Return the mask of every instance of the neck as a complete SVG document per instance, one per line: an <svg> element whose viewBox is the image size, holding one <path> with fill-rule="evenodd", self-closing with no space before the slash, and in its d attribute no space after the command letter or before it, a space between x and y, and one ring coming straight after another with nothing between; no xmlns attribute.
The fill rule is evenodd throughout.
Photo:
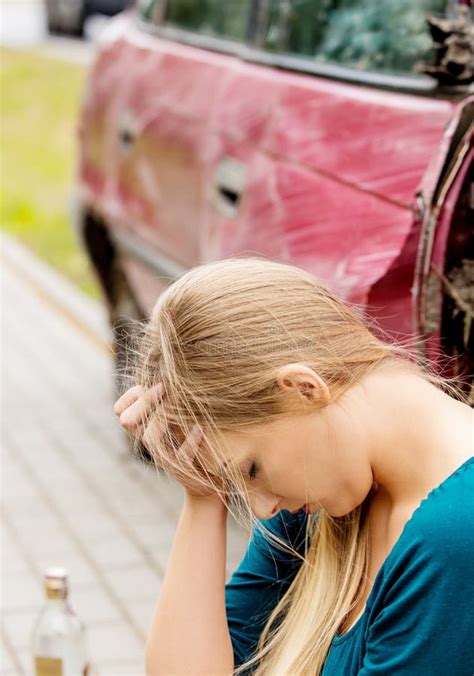
<svg viewBox="0 0 474 676"><path fill-rule="evenodd" d="M395 372L373 378L368 389L369 395L368 400L379 413L371 425L373 443L370 448L369 460L378 489L379 498L391 506L410 507L419 503L431 489L437 486L473 454L473 437L474 425L473 412L467 405L452 398L418 375L404 372Z"/></svg>

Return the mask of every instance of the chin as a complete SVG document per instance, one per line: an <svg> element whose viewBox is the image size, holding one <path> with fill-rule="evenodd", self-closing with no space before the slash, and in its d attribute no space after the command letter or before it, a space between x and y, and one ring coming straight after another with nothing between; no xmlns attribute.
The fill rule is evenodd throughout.
<svg viewBox="0 0 474 676"><path fill-rule="evenodd" d="M345 506L343 505L329 506L325 506L323 503L322 506L327 512L330 516L335 518L338 517L342 517L347 515L354 511L354 510L358 505Z"/></svg>

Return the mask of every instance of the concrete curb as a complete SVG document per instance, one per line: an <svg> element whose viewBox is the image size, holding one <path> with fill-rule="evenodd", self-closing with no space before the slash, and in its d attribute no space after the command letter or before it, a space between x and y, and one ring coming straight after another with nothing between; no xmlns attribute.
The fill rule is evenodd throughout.
<svg viewBox="0 0 474 676"><path fill-rule="evenodd" d="M51 304L72 322L97 343L102 344L102 349L111 353L111 340L112 336L108 321L107 311L104 305L88 297L63 275L52 268L41 260L33 253L7 233L3 232L0 235L0 248L2 257L5 263L30 286L35 293Z"/></svg>

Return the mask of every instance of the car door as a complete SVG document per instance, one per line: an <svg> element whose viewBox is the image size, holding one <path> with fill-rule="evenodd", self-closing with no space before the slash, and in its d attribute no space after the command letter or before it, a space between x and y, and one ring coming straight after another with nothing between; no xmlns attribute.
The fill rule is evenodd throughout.
<svg viewBox="0 0 474 676"><path fill-rule="evenodd" d="M212 129L223 82L228 78L229 64L240 61L236 56L184 45L171 38L181 30L198 41L201 31L229 51L238 49L248 28L250 0L237 0L233 5L235 11L222 13L223 6L215 0L193 3L176 0L152 0L139 3L138 8L115 19L102 34L83 109L80 173L85 200L101 213L122 257L122 263L144 310L148 311L165 284L202 259L203 224L203 204L207 196L205 187L207 159L212 149ZM160 22L160 35L155 31ZM188 11L190 6L200 11Z"/></svg>
<svg viewBox="0 0 474 676"><path fill-rule="evenodd" d="M214 136L206 170L209 197L205 203L206 258L220 257L246 251L276 257L299 265L323 279L341 296L354 303L367 304L372 287L382 280L403 248L413 224L413 204L417 188L443 136L443 130L456 107L455 102L425 94L433 82L404 73L426 52L425 8L414 10L415 26L412 30L400 9L390 9L388 3L362 2L341 3L328 1L322 5L306 0L290 3L273 0L257 53L247 60L230 71L223 86L211 132ZM413 331L409 288L401 304L395 308L398 299L388 293L384 310L389 330ZM344 31L349 19L361 21L369 9L373 12L361 44ZM376 45L382 31L372 31L373 21L381 22L393 12L393 25L387 21L382 38L392 40L382 63ZM415 47L407 54L398 44L404 34L412 36ZM442 6L442 0L431 0L432 7ZM238 91L238 106L234 105L233 93ZM415 257L411 259L412 280Z"/></svg>

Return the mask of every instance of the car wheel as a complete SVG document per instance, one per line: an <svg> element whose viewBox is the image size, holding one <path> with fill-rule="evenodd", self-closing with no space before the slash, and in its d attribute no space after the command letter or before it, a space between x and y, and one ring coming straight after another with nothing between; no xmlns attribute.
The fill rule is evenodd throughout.
<svg viewBox="0 0 474 676"><path fill-rule="evenodd" d="M146 319L146 315L141 309L131 289L123 271L120 267L116 267L114 274L114 288L115 302L110 311L110 322L112 333L112 343L114 358L114 374L115 394L117 399L132 385L131 378L133 371L133 347L138 337L137 332L141 328L137 321L142 322ZM131 452L141 461L147 464L154 464L151 454L143 444L134 442L127 433L127 438Z"/></svg>
<svg viewBox="0 0 474 676"><path fill-rule="evenodd" d="M115 401L132 385L133 367L130 348L136 337L136 331L140 329L140 322L147 319L146 314L141 308L126 277L117 248L110 234L110 228L102 218L78 204L76 210L76 225L81 244L85 249L106 300L112 336L112 346L114 362L114 375L113 386ZM147 448L142 444L138 444L124 431L130 450L136 458L148 464L153 464L153 460Z"/></svg>

